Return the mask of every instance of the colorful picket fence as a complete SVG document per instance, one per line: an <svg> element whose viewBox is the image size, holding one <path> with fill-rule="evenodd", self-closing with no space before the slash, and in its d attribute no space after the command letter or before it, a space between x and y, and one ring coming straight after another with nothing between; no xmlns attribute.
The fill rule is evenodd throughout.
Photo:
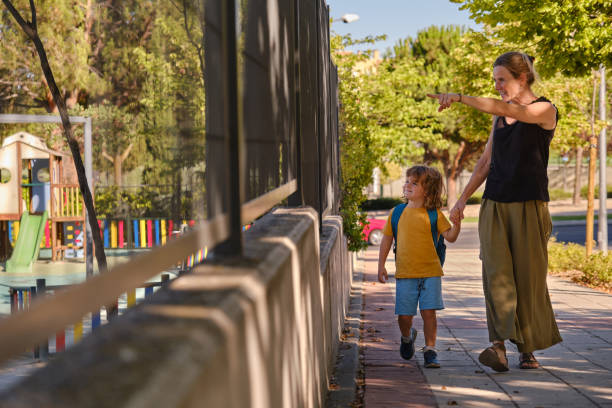
<svg viewBox="0 0 612 408"><path fill-rule="evenodd" d="M59 332L45 343L34 349L33 352L34 358L44 358L44 356L49 354L50 349L55 353L63 351L68 347L77 343L82 339L84 335L92 332L102 325L103 321L103 315L102 310L91 313L79 321ZM67 287L66 285L58 286L46 286L45 279L37 279L37 286L27 287L10 287L9 292L11 309L11 313L29 309L31 302L35 297L43 295L50 295L56 290ZM162 274L160 282L149 282L142 285L138 289L144 290L144 296L139 300L142 301L152 295L156 289L166 284L169 280L169 274ZM136 305L139 299L137 297L137 289L133 289L125 294L125 300L126 308L119 308L119 314L123 313L128 309Z"/></svg>
<svg viewBox="0 0 612 408"><path fill-rule="evenodd" d="M10 243L14 246L16 242L19 233L20 225L20 221L7 221L8 235ZM51 222L49 219L45 225L44 236L41 242L40 248L51 248L52 244L51 237Z"/></svg>
<svg viewBox="0 0 612 408"><path fill-rule="evenodd" d="M179 225L172 220L164 219L140 218L142 219L118 220L98 220L105 248L115 249L120 248L152 248L156 246L163 245L171 238L182 225L186 225L190 227L196 224L194 220L184 221Z"/></svg>

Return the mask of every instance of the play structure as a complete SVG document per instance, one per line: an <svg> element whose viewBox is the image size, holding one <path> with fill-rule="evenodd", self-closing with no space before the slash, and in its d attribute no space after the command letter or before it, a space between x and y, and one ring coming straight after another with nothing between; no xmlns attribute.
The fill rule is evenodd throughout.
<svg viewBox="0 0 612 408"><path fill-rule="evenodd" d="M81 199L75 167L70 154L50 149L42 139L25 132L19 132L5 139L0 150L0 259L8 259L12 247L12 254L6 265L6 272L30 271L32 262L37 258L40 247L50 248L52 260L62 259L67 256L84 256L84 235L82 231L85 218L84 206Z"/></svg>

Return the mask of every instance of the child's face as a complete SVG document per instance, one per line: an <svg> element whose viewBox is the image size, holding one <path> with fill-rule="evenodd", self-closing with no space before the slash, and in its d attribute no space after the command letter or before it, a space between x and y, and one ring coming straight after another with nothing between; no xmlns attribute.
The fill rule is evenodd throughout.
<svg viewBox="0 0 612 408"><path fill-rule="evenodd" d="M420 181L416 177L412 176L408 176L405 183L403 188L404 192L404 196L411 201L420 201L425 199L425 191Z"/></svg>

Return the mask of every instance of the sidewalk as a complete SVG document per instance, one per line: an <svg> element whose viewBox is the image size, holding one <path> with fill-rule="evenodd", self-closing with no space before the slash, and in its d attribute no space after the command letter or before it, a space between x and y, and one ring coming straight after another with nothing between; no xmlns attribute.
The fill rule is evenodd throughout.
<svg viewBox="0 0 612 408"><path fill-rule="evenodd" d="M415 326L418 331L416 357L409 361L402 360L398 353L400 335L394 312L394 298L395 286L393 278L385 285L377 283L377 247L371 247L357 257L356 269L363 271L363 301L361 341L362 364L365 380L364 406L368 408L379 407L433 407L437 406L502 407L612 407L612 296L573 284L556 277L548 277L549 289L558 324L564 341L546 350L534 352L543 367L536 370L518 370L518 353L513 345L508 345L508 357L511 369L506 373L497 373L478 364L478 353L489 345L481 280L481 264L476 250L448 249L443 287L446 309L438 313L438 337L437 348L442 369L424 369L421 349L424 344L421 317L415 317ZM394 264L391 256L386 266L391 276L394 271Z"/></svg>

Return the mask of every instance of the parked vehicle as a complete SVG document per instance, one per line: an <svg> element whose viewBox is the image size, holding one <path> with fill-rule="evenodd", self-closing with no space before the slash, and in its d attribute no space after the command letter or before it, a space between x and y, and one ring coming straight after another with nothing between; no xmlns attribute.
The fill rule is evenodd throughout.
<svg viewBox="0 0 612 408"><path fill-rule="evenodd" d="M383 230L387 219L377 219L367 218L368 224L364 226L364 240L368 242L371 245L377 246L381 243L383 236Z"/></svg>

